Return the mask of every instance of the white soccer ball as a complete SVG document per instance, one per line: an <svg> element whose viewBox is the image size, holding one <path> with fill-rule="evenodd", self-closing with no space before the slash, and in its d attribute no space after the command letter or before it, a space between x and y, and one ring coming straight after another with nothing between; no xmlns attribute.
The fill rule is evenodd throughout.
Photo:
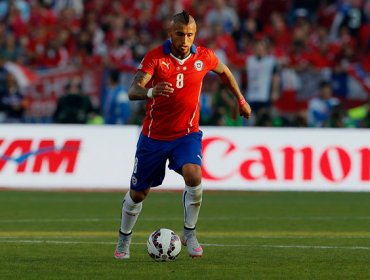
<svg viewBox="0 0 370 280"><path fill-rule="evenodd" d="M181 242L179 237L174 231L165 228L161 228L151 233L147 241L147 247L148 253L150 257L157 261L171 261L175 260L180 253L181 249Z"/></svg>

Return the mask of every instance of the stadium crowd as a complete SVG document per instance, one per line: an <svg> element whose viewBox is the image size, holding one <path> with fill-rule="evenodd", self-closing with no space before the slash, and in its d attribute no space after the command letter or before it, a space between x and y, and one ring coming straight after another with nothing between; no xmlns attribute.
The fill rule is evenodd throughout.
<svg viewBox="0 0 370 280"><path fill-rule="evenodd" d="M370 0L157 0L111 0L0 0L0 122L24 122L23 116L27 109L27 98L4 65L9 61L37 70L60 68L70 66L92 68L101 67L109 74L103 76L106 88L96 108L87 104L81 123L140 124L144 112L142 104L132 107L127 98L127 84L119 84L117 73L132 73L149 49L162 43L167 37L167 29L173 14L183 9L188 11L197 19L198 29L196 43L212 48L220 59L229 66L236 76L254 112L253 118L248 122L243 122L237 115L237 106L232 97L212 74L208 75L203 87L201 103L201 123L207 125L258 126L339 127L370 127ZM54 117L52 121L71 123L74 115L80 114L81 110L64 122L60 117ZM80 86L75 86L76 91L84 91ZM77 98L69 98L73 104ZM84 101L83 92L78 92ZM64 108L72 108L67 104Z"/></svg>

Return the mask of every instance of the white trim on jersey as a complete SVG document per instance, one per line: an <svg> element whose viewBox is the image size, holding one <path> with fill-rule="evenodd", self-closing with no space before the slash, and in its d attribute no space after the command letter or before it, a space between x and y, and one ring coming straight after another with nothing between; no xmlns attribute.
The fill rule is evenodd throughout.
<svg viewBox="0 0 370 280"><path fill-rule="evenodd" d="M184 59L180 59L175 56L171 53L170 52L170 56L174 58L180 65L182 65L193 55L191 54L185 58Z"/></svg>
<svg viewBox="0 0 370 280"><path fill-rule="evenodd" d="M200 98L201 92L203 81L202 81L200 85L200 89L198 95L198 101L196 107L194 111L191 119L189 125L190 125L187 130L188 130L188 135L190 132L190 127L192 127L192 123L196 114L198 107L198 106L200 102Z"/></svg>
<svg viewBox="0 0 370 280"><path fill-rule="evenodd" d="M151 119L148 127L148 137L152 136L151 135L151 127L154 119L152 115L153 110L154 110L155 101L154 97L152 100L153 100L149 114Z"/></svg>

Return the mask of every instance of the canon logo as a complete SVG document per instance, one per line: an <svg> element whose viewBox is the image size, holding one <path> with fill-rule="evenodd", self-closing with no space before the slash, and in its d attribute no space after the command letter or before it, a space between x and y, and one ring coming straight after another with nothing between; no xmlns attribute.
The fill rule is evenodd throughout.
<svg viewBox="0 0 370 280"><path fill-rule="evenodd" d="M365 182L370 181L370 147L358 147L355 152L346 150L345 147L335 145L326 147L319 151L312 146L284 146L277 149L273 149L266 145L257 145L240 148L231 139L222 137L211 137L203 139L203 178L207 180L216 181L221 181L226 180L238 174L244 179L248 181L268 180L273 181L280 180L288 182L294 180L311 181L320 176L329 182L336 183L342 182L350 176L354 176L360 181ZM224 150L218 153L220 157L216 160L223 163L237 153L242 155L244 159L240 162L235 162L235 166L229 167L228 172L221 175L218 172L211 170L209 159L213 162L215 158L210 159L207 157L208 151L214 145L220 146L221 143Z"/></svg>
<svg viewBox="0 0 370 280"><path fill-rule="evenodd" d="M23 173L28 172L35 173L39 173L43 171L51 173L55 173L59 172L70 173L74 172L77 159L81 143L81 140L71 139L67 140L66 139L62 145L56 145L54 139L42 139L38 141L31 139L11 139L13 140L0 139L0 173L8 165L14 165L17 173Z"/></svg>

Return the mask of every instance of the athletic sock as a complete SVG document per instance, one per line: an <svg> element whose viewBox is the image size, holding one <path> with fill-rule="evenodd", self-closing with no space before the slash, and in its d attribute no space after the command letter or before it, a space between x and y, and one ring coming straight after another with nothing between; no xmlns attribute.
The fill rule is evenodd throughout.
<svg viewBox="0 0 370 280"><path fill-rule="evenodd" d="M122 210L121 221L120 232L125 235L127 235L131 234L133 228L141 211L142 207L142 202L136 203L133 201L130 195L130 192L128 191L125 196L122 205Z"/></svg>
<svg viewBox="0 0 370 280"><path fill-rule="evenodd" d="M192 229L194 229L196 225L198 218L199 213L202 200L202 185L200 184L199 186L193 187L185 186L185 188L183 194L184 219L184 222L185 228Z"/></svg>

